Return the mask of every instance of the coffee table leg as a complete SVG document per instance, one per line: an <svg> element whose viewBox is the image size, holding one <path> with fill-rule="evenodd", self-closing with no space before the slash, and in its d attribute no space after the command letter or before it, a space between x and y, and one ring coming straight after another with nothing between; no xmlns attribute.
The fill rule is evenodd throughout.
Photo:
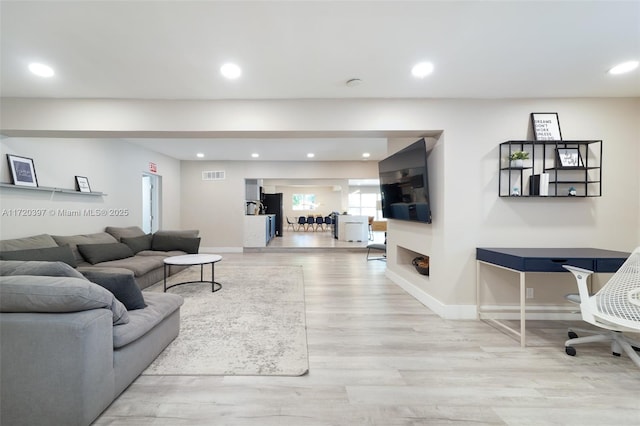
<svg viewBox="0 0 640 426"><path fill-rule="evenodd" d="M211 282L212 288L212 292L215 292L220 290L222 286L221 284L215 281L215 262L212 262L211 264L212 270L211 274L212 274ZM217 285L217 289L216 287Z"/></svg>
<svg viewBox="0 0 640 426"><path fill-rule="evenodd" d="M165 262L164 267L164 292L166 293L167 288L166 283L167 285L167 266L168 266Z"/></svg>

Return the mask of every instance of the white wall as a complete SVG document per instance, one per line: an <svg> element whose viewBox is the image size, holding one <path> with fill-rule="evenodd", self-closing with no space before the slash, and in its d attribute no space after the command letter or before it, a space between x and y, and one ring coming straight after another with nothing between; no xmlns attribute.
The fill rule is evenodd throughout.
<svg viewBox="0 0 640 426"><path fill-rule="evenodd" d="M406 136L429 131L443 131L431 156L436 162L430 184L433 195L433 225L389 223L390 250L399 245L432 256L432 275L426 280L410 279L411 284L445 315L475 305L475 248L485 246L589 246L628 251L639 245L640 205L640 143L640 99L581 99L440 100L436 99L372 100L187 101L2 100L3 128L13 134L64 132L167 132L173 135L187 134L200 136L296 134L315 135L339 134L344 135L380 134ZM558 112L563 136L567 139L602 139L604 152L602 169L603 195L597 198L557 199L498 198L498 144L506 140L531 138L529 116L530 112ZM243 238L235 230L239 229L244 205L244 178L282 178L282 165L263 163L222 165L230 172L226 188L209 186L206 190L194 175L205 165L194 162L184 162L182 176L182 225L205 229L206 245L237 247ZM287 164L287 174L321 177L333 176L320 171L310 171L309 163ZM349 177L372 177L370 172L358 175L356 167Z"/></svg>
<svg viewBox="0 0 640 426"><path fill-rule="evenodd" d="M61 235L100 232L107 226L142 226L142 191L141 180L142 172L148 171L149 162L157 163L158 175L162 176L162 227L177 229L180 225L180 210L174 207L180 204L179 184L180 180L180 161L159 154L115 139L17 138L10 137L0 140L0 155L13 154L33 158L39 186L75 189L75 175L86 176L89 180L92 191L104 192L106 196L98 197L25 190L0 188L0 209L4 213L0 221L0 238L7 239L45 233ZM0 163L0 181L12 182L6 159ZM29 211L47 211L42 217L16 216L11 214L22 209ZM91 216L85 209L101 211L106 210L106 216ZM65 216L62 211L80 214L78 216Z"/></svg>

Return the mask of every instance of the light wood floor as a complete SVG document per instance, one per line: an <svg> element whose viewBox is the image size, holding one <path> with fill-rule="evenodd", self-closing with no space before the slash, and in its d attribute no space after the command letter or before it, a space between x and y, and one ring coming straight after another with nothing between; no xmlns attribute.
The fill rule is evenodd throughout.
<svg viewBox="0 0 640 426"><path fill-rule="evenodd" d="M270 264L303 265L304 271L310 365L310 374L300 377L272 377L140 376L96 421L96 425L402 425L636 425L640 424L640 370L626 357L612 358L607 347L600 345L577 347L578 356L566 356L563 348L567 324L559 321L531 321L527 323L529 341L533 346L522 349L514 339L481 321L454 321L441 319L387 279L384 261L365 261L364 253L347 250L317 250L313 252L301 251L224 254L224 261Z"/></svg>

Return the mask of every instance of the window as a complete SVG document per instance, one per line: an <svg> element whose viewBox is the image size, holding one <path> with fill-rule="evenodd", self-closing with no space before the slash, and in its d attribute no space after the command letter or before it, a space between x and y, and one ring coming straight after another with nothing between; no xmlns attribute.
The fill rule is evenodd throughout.
<svg viewBox="0 0 640 426"><path fill-rule="evenodd" d="M379 192L365 192L358 189L349 193L349 200L348 213L352 215L374 217L376 220L382 217L381 211L379 207L380 196Z"/></svg>
<svg viewBox="0 0 640 426"><path fill-rule="evenodd" d="M316 202L316 198L315 194L292 194L292 210L296 211L307 210L315 210L317 206Z"/></svg>

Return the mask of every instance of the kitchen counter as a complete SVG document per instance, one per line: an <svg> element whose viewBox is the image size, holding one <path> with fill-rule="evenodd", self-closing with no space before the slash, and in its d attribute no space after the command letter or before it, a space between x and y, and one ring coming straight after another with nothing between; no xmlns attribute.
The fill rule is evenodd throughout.
<svg viewBox="0 0 640 426"><path fill-rule="evenodd" d="M268 214L266 215L245 215L244 224L244 247L266 247L270 241L275 235L275 214Z"/></svg>

